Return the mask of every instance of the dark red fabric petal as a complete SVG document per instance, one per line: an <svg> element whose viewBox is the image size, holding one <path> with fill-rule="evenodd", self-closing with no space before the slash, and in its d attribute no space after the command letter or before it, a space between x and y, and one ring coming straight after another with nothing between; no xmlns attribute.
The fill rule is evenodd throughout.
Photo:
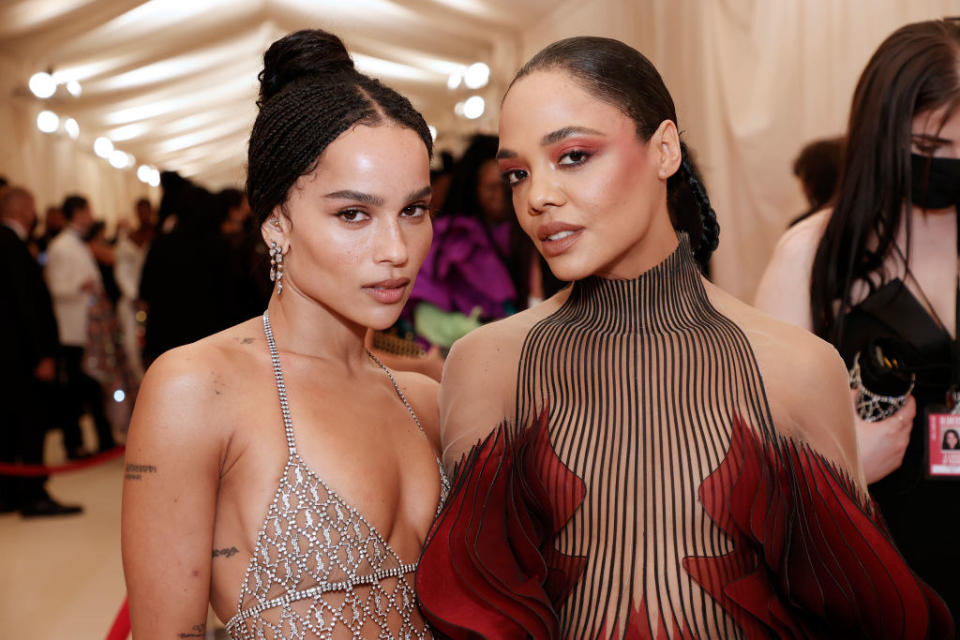
<svg viewBox="0 0 960 640"><path fill-rule="evenodd" d="M435 630L454 640L488 639L499 640L535 638L552 639L561 637L556 612L582 573L583 560L560 553L553 547L554 539L584 499L584 483L560 462L550 444L545 411L531 427L518 430L504 423L458 465L450 498L430 531L416 578L422 609Z"/></svg>

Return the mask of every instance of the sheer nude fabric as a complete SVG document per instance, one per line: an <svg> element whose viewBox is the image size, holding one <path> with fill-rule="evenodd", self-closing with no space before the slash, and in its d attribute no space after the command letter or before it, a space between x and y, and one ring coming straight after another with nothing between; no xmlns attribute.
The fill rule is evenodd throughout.
<svg viewBox="0 0 960 640"><path fill-rule="evenodd" d="M886 609L896 637L915 608L926 617L925 595L901 561L905 594L874 587L861 604L859 592L884 563L861 557L883 541L891 558L900 558L872 520L872 508L858 466L845 368L833 349L805 331L774 321L702 281L683 235L677 250L663 262L634 280L586 279L536 309L478 330L453 348L440 392L446 463L458 464L450 503L431 533L420 571L442 571L444 561L433 548L455 556L463 521L489 519L495 491L478 487L474 507L462 496L493 477L506 476L505 487L524 486L545 494L549 523L557 513L569 518L540 550L546 563L545 589L558 620L558 630L531 637L594 638L713 638L767 637L764 625L782 618L803 633L818 624L858 625L858 616L880 615L866 626L881 629ZM473 551L472 533L466 534L468 554L493 584L498 571L488 531L480 528ZM434 586L444 579L417 575L427 618L438 621L450 610ZM507 456L522 457L537 441L522 434L533 425L545 427L551 451L535 457L531 469L503 461ZM470 581L456 556L450 570L460 575L451 585ZM798 614L779 600L804 600ZM543 462L555 454L559 464ZM830 612L833 600L842 614Z"/></svg>

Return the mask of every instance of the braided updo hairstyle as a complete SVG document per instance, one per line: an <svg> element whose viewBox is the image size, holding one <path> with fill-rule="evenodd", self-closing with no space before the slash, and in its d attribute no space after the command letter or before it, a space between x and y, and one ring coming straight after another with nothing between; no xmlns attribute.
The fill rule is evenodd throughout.
<svg viewBox="0 0 960 640"><path fill-rule="evenodd" d="M638 137L646 143L664 120L678 121L674 103L660 75L650 61L638 51L615 39L596 37L575 37L558 41L541 50L520 69L512 83L535 71L562 69L599 99L617 108L635 122ZM674 229L688 233L696 261L705 266L719 242L719 226L694 160L685 143L681 142L682 159L680 169L667 180L667 203Z"/></svg>
<svg viewBox="0 0 960 640"><path fill-rule="evenodd" d="M358 124L373 125L389 122L411 129L420 136L427 148L428 154L432 154L432 137L422 116L405 97L376 80L357 72L340 38L321 30L302 30L275 41L264 54L264 67L260 74L259 112L249 140L247 190L250 206L259 226L265 222L277 206L285 205L290 189L298 178L313 171L326 147L348 129Z"/></svg>

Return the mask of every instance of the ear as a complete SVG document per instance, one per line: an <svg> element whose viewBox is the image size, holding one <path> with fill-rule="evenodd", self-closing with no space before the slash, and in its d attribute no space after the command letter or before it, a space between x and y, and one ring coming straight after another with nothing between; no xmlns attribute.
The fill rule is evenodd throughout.
<svg viewBox="0 0 960 640"><path fill-rule="evenodd" d="M270 215L261 225L260 230L263 238L268 247L275 243L280 247L282 253L286 254L289 248L290 241L289 239L291 223L290 220L282 209L278 204Z"/></svg>
<svg viewBox="0 0 960 640"><path fill-rule="evenodd" d="M658 173L659 178L664 181L677 172L682 162L682 154L678 130L675 122L671 120L664 120L659 126L651 138L651 142L657 151Z"/></svg>

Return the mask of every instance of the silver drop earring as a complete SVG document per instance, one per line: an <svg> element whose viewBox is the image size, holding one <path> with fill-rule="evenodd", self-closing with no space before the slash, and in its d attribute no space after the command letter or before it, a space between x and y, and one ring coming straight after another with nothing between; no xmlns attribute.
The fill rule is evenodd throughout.
<svg viewBox="0 0 960 640"><path fill-rule="evenodd" d="M283 283L282 285L283 271L283 254L281 249L277 242L271 242L269 251L271 263L270 272L270 280L277 283L277 294L278 296L282 293Z"/></svg>

